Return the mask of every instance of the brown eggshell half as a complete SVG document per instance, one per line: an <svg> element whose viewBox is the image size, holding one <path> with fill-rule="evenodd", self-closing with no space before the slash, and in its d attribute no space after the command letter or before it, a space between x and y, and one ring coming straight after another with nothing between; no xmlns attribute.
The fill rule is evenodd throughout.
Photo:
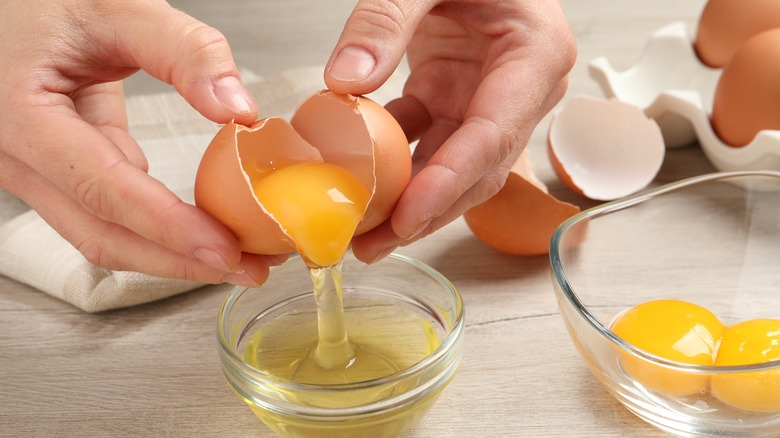
<svg viewBox="0 0 780 438"><path fill-rule="evenodd" d="M248 127L230 122L219 131L205 151L200 163L195 182L194 192L196 205L224 224L236 236L243 251L260 254L283 254L295 251L295 245L278 224L261 206L255 196L248 177L245 171L262 173L293 162L322 161L321 154L298 135L289 123L280 118L268 118L259 121Z"/></svg>
<svg viewBox="0 0 780 438"><path fill-rule="evenodd" d="M361 179L369 189L373 188L372 196L364 216L356 231L357 235L374 228L388 218L411 177L411 152L406 136L397 121L380 105L367 97L342 95L325 90L311 96L297 110L291 120L291 124L301 136L320 151L325 162L336 164L349 170Z"/></svg>
<svg viewBox="0 0 780 438"><path fill-rule="evenodd" d="M549 194L546 187L535 176L526 150L512 168L502 189L485 202L468 210L464 215L464 219L476 237L488 246L503 253L526 256L548 254L550 241L554 230L565 220L580 211L579 207L558 200Z"/></svg>

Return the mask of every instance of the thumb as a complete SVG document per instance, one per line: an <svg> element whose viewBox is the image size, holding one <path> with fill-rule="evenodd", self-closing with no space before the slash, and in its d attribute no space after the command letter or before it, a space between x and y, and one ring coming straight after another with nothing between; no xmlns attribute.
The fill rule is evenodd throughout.
<svg viewBox="0 0 780 438"><path fill-rule="evenodd" d="M133 14L127 14L115 24L120 29L117 33L127 57L132 58L138 66L151 75L170 84L197 110L207 118L218 123L225 123L233 119L242 124L250 124L257 118L258 108L240 78L226 38L217 30L162 2L151 5L133 1L138 10Z"/></svg>
<svg viewBox="0 0 780 438"><path fill-rule="evenodd" d="M325 69L325 84L336 93L367 94L377 89L389 78L400 62L408 44L418 25L428 10L425 6L426 0L397 1L375 0L360 0L352 12L345 25L341 35Z"/></svg>

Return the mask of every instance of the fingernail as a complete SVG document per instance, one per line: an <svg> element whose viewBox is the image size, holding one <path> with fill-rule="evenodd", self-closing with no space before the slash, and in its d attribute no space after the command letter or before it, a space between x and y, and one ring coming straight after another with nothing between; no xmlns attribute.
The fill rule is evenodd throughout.
<svg viewBox="0 0 780 438"><path fill-rule="evenodd" d="M224 282L240 286L251 287L256 287L261 285L256 281L247 273L243 269L239 269L235 271L230 273L223 277Z"/></svg>
<svg viewBox="0 0 780 438"><path fill-rule="evenodd" d="M337 56L330 68L329 73L332 78L340 81L351 82L361 81L367 78L373 71L376 65L376 60L371 52L362 47L356 46L345 46Z"/></svg>
<svg viewBox="0 0 780 438"><path fill-rule="evenodd" d="M253 104L248 92L240 80L234 76L226 76L217 80L213 86L215 95L223 105L233 111L240 113L249 113L253 111Z"/></svg>
<svg viewBox="0 0 780 438"><path fill-rule="evenodd" d="M205 248L200 248L194 251L193 255L198 259L210 267L217 270L224 272L230 271L230 268L220 254L215 251L211 249Z"/></svg>
<svg viewBox="0 0 780 438"><path fill-rule="evenodd" d="M378 252L374 257L374 258L369 261L368 264L372 264L384 258L394 251L398 246L397 245L393 245L391 246L386 248Z"/></svg>

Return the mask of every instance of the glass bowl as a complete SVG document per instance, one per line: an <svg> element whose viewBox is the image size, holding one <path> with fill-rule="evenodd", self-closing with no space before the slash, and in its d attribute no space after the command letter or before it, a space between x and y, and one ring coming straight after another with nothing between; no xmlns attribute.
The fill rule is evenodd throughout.
<svg viewBox="0 0 780 438"><path fill-rule="evenodd" d="M464 310L459 292L445 277L419 261L393 254L372 265L365 265L348 253L342 265L344 321L350 341L371 354L358 357L351 366L360 366L360 357L392 359L395 368L384 375L361 381L305 381L296 361L302 361L301 352L307 348L300 339L316 339L318 319L311 278L303 261L297 256L271 271L268 281L259 288L236 287L228 296L218 315L217 333L223 372L229 386L267 426L280 435L290 437L397 437L413 426L427 411L454 376L461 362L464 330ZM282 368L274 368L279 361L286 363ZM281 371L289 363L291 372Z"/></svg>
<svg viewBox="0 0 780 438"><path fill-rule="evenodd" d="M584 211L564 222L553 234L550 248L551 272L560 312L573 343L596 378L630 411L657 427L680 436L780 436L780 360L758 364L722 366L689 364L665 359L634 346L610 330L616 318L635 305L661 299L680 300L706 308L718 317L727 330L738 322L762 318L780 320L780 171L741 171L710 174L683 180ZM694 379L704 383L692 393L674 395L675 390ZM779 359L780 331L766 334L774 337L773 358ZM660 374L666 381L667 387L654 384L644 372ZM658 340L659 327L642 326L641 330ZM725 342L716 344L713 357L723 354ZM661 320L661 325L673 325L672 319ZM731 389L721 389L726 381Z"/></svg>

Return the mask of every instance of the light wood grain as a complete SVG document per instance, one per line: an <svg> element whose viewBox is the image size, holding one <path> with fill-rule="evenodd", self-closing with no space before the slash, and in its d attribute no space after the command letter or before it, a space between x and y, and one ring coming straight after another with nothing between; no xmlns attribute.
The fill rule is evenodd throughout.
<svg viewBox="0 0 780 438"><path fill-rule="evenodd" d="M225 286L208 287L163 301L92 316L11 280L0 277L0 436L17 437L194 436L201 437L269 437L273 436L223 384L214 333L216 313L229 288ZM656 437L665 435L633 416L609 396L591 376L568 338L557 311L546 257L517 258L499 254L480 244L460 219L431 237L399 251L430 264L451 279L464 295L467 315L465 357L459 374L411 437ZM271 75L293 67L324 64L354 3L342 0L314 1L239 1L179 0L171 3L220 29L231 43L238 65L262 75ZM563 2L579 45L579 60L571 75L569 94L602 95L587 73L587 61L605 55L618 67L627 67L638 58L648 35L655 29L681 19L693 27L704 1L568 0ZM710 170L698 148L690 148L670 153L659 177L659 183ZM564 190L547 165L544 144L548 118L537 129L530 145L539 174L555 194L587 206L586 202ZM169 90L142 74L128 80L128 95Z"/></svg>

